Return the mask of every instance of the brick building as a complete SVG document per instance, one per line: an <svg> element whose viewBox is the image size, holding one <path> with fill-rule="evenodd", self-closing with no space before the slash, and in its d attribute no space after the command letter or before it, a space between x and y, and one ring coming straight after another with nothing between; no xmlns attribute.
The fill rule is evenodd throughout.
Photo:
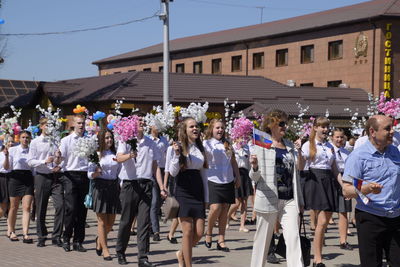
<svg viewBox="0 0 400 267"><path fill-rule="evenodd" d="M283 83L298 86L313 86L318 87L337 86L361 88L376 95L384 90L393 97L400 97L400 0L375 0L354 5L272 22L199 35L172 40L170 43L171 71L189 73L243 75L250 76L259 75ZM95 61L101 75L133 71L148 71L157 72L162 71L162 43L153 46Z"/></svg>

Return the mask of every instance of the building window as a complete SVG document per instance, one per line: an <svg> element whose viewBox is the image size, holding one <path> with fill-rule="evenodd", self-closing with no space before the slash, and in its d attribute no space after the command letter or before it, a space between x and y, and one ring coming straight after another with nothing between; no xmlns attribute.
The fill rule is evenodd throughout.
<svg viewBox="0 0 400 267"><path fill-rule="evenodd" d="M302 83L301 82L300 87L312 87L315 85L312 83Z"/></svg>
<svg viewBox="0 0 400 267"><path fill-rule="evenodd" d="M146 72L151 72L151 68L144 68L143 71Z"/></svg>
<svg viewBox="0 0 400 267"><path fill-rule="evenodd" d="M233 72L237 72L242 70L242 56L233 56L231 62L231 71Z"/></svg>
<svg viewBox="0 0 400 267"><path fill-rule="evenodd" d="M212 62L212 74L221 74L222 68L222 62L221 58L217 59L213 59Z"/></svg>
<svg viewBox="0 0 400 267"><path fill-rule="evenodd" d="M193 65L193 73L198 74L202 74L202 61L196 61L198 62L194 62Z"/></svg>
<svg viewBox="0 0 400 267"><path fill-rule="evenodd" d="M337 80L333 81L328 81L327 84L328 87L339 87L339 86L342 82L342 80Z"/></svg>
<svg viewBox="0 0 400 267"><path fill-rule="evenodd" d="M163 66L159 66L158 70L159 72L163 72Z"/></svg>
<svg viewBox="0 0 400 267"><path fill-rule="evenodd" d="M343 41L341 40L338 41L330 42L329 41L328 59L331 60L342 59L343 55Z"/></svg>
<svg viewBox="0 0 400 267"><path fill-rule="evenodd" d="M137 70L128 70L128 72L135 72Z"/></svg>
<svg viewBox="0 0 400 267"><path fill-rule="evenodd" d="M185 73L185 66L182 62L182 64L176 64L176 73Z"/></svg>
<svg viewBox="0 0 400 267"><path fill-rule="evenodd" d="M264 67L264 52L260 52L262 53L254 53L253 56L253 67L254 71L256 69L263 69Z"/></svg>
<svg viewBox="0 0 400 267"><path fill-rule="evenodd" d="M312 63L314 62L314 45L308 45L306 46L302 46L301 49L301 64Z"/></svg>
<svg viewBox="0 0 400 267"><path fill-rule="evenodd" d="M277 67L282 66L287 66L288 64L288 49L281 49L276 51L276 65Z"/></svg>

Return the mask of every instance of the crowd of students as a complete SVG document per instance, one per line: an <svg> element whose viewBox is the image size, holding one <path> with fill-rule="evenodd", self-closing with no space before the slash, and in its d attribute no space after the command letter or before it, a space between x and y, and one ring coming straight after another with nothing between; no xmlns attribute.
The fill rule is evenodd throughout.
<svg viewBox="0 0 400 267"><path fill-rule="evenodd" d="M148 136L144 131L143 113L137 113L140 119L137 138L137 148L133 149L128 142L116 142L113 131L103 128L98 134L99 165L76 156L73 152L77 140L85 134L85 119L83 115L74 115L73 131L62 139L59 147L53 147L46 137L47 117L39 120L41 135L32 140L30 131L21 131L18 144L14 146L12 137L5 137L0 155L0 218L7 210L7 236L12 241L19 241L15 228L17 210L22 200L23 243L34 243L29 231L30 215L33 199L37 214L37 247L45 247L48 234L45 221L49 197L52 197L55 210L52 243L63 248L67 252L72 250L84 252L85 228L87 209L84 204L86 194L90 191L93 199L93 209L97 217L96 253L106 261L113 260L107 244L107 237L115 222L116 215L120 214L116 247L118 264L127 264L126 252L135 220L137 224L138 266L154 266L148 259L151 232L155 242L160 240L159 214L162 200L173 195L179 203L177 218L173 220L167 238L172 243L178 243L174 235L179 223L182 230L182 244L176 255L180 266L191 267L193 249L204 236L204 245L211 249L215 240L217 250L224 252L230 251L224 238L231 219L240 221L239 232L248 233L247 199L251 198L254 211L249 222L256 222L256 230L250 265L254 267L263 266L275 260L271 256L271 243L278 224L281 228L286 244L286 266L303 266L302 250L300 245L299 224L305 210L310 210L311 227L314 231L314 266L322 267L324 235L333 213L339 212L339 244L341 249L352 250L352 246L347 243L349 216L354 208L349 197L358 198L352 192L344 196L341 190L345 183L352 182L349 178L342 180L342 176L347 170L346 159L352 155L345 147L346 143L344 130L336 128L330 132L330 121L324 117L319 117L314 120L309 139L292 142L285 138L288 122L287 113L276 109L263 117L261 129L267 133L272 144L270 150L251 144L242 144L241 140L230 140L222 119L212 119L203 133L193 117L184 118L177 127L177 139L169 142L153 126ZM217 236L213 236L213 229L217 224ZM359 139L359 142L369 142L367 138ZM236 211L240 210L240 218L236 218Z"/></svg>

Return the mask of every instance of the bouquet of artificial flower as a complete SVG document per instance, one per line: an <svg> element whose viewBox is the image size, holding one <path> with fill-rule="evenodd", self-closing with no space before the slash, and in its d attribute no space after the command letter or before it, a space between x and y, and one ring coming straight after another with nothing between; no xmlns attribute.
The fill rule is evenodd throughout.
<svg viewBox="0 0 400 267"><path fill-rule="evenodd" d="M252 121L245 117L240 117L242 118L235 119L233 122L233 126L231 130L231 138L234 140L240 140L240 141L236 143L240 147L248 143L250 140L252 136L253 128L254 126Z"/></svg>
<svg viewBox="0 0 400 267"><path fill-rule="evenodd" d="M19 134L20 133L22 129L20 125L18 123L18 119L21 115L21 109L16 109L12 104L10 107L12 111L14 116L12 117L7 113L4 114L0 119L0 134L15 135L15 136Z"/></svg>
<svg viewBox="0 0 400 267"><path fill-rule="evenodd" d="M302 137L304 133L304 128L303 128L305 123L304 122L303 117L308 110L309 110L309 106L303 107L302 106L300 103L296 103L296 104L299 109L299 114L292 122L289 126L289 129L294 133L296 137Z"/></svg>
<svg viewBox="0 0 400 267"><path fill-rule="evenodd" d="M94 135L89 137L87 136L81 137L76 141L73 152L75 156L86 159L90 162L92 162L98 165L99 163L99 158L97 153L98 147L98 140L96 135Z"/></svg>
<svg viewBox="0 0 400 267"><path fill-rule="evenodd" d="M139 125L140 121L139 117L135 115L130 115L132 116L122 118L115 123L113 127L114 133L119 141L122 141L128 143L133 151L137 151L137 138Z"/></svg>
<svg viewBox="0 0 400 267"><path fill-rule="evenodd" d="M166 134L169 140L173 140L175 133L175 127L178 122L177 117L176 106L175 108L169 103L165 112L163 110L161 106L153 107L153 111L145 115L144 121L145 119L147 129L146 130L147 132L150 131L150 127L156 127L160 133Z"/></svg>
<svg viewBox="0 0 400 267"><path fill-rule="evenodd" d="M35 106L42 114L42 115L48 119L47 122L46 132L47 136L45 137L50 143L52 147L59 147L61 139L61 131L62 122L60 114L61 110L58 108L54 113L51 106L48 107L47 110L40 107L40 105Z"/></svg>

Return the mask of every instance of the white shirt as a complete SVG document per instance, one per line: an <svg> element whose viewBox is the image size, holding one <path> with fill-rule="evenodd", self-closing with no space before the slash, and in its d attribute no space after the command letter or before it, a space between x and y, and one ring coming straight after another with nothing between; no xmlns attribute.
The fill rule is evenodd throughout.
<svg viewBox="0 0 400 267"><path fill-rule="evenodd" d="M63 165L63 171L87 171L88 167L88 161L86 158L82 158L74 155L74 148L77 141L80 137L74 132L71 133L71 134L61 139L60 149L61 155L63 159L64 164ZM82 137L85 138L89 138L87 137Z"/></svg>
<svg viewBox="0 0 400 267"><path fill-rule="evenodd" d="M316 141L315 140L316 146L316 154L314 159L312 162L310 159L309 141L308 141L302 145L302 154L304 158L308 161L309 167L309 168L322 169L331 169L332 167L332 163L334 162L335 158L334 150L332 145L328 142L321 143Z"/></svg>
<svg viewBox="0 0 400 267"><path fill-rule="evenodd" d="M9 156L10 166L12 170L32 170L30 166L29 167L28 162L29 146L28 148L24 148L20 145L9 148Z"/></svg>
<svg viewBox="0 0 400 267"><path fill-rule="evenodd" d="M119 178L122 180L132 180L137 179L137 175L136 171L135 160L136 159L132 158L121 163L121 169L119 173ZM131 151L131 146L128 144L124 142L120 141L118 144L117 154L129 154Z"/></svg>
<svg viewBox="0 0 400 267"><path fill-rule="evenodd" d="M344 148L350 152L354 150L354 146L350 145L349 140L348 142L347 140Z"/></svg>
<svg viewBox="0 0 400 267"><path fill-rule="evenodd" d="M233 170L231 162L231 155L226 154L225 148L223 142L219 141L212 137L211 139L203 141L203 145L205 149L209 168L205 170L205 175L207 176L208 180L215 183L224 184L232 182L234 179Z"/></svg>
<svg viewBox="0 0 400 267"><path fill-rule="evenodd" d="M187 166L186 169L199 170L201 171L204 193L204 198L205 202L209 202L208 187L208 181L207 177L204 173L204 168L203 170L204 162L204 157L202 153L195 144L190 144L189 147L189 154L186 158L187 162ZM169 151L171 151L171 161L168 168L170 175L174 177L177 176L180 170L179 157L173 150L171 145Z"/></svg>
<svg viewBox="0 0 400 267"><path fill-rule="evenodd" d="M100 159L100 160L99 164L102 171L100 175L94 179L100 178L109 180L113 180L117 179L119 173L121 168L121 164L119 164L116 160L116 156L112 151L108 150L104 151L103 155ZM93 179L92 175L96 170L97 166L96 164L91 162L89 165L88 170L88 177L89 179Z"/></svg>
<svg viewBox="0 0 400 267"><path fill-rule="evenodd" d="M137 176L138 178L153 179L153 161L158 161L160 158L160 153L155 142L145 135L141 140L138 140L137 147L136 168Z"/></svg>
<svg viewBox="0 0 400 267"><path fill-rule="evenodd" d="M238 149L237 147L236 149L236 145L234 145L235 157L239 168L244 168L248 170L250 170L250 162L249 164L250 151L249 147L246 145L243 146Z"/></svg>
<svg viewBox="0 0 400 267"><path fill-rule="evenodd" d="M173 156L174 150L173 152L173 147L171 146L170 145L167 149L166 155L166 159L165 170L163 171L168 172L170 173L170 166Z"/></svg>
<svg viewBox="0 0 400 267"><path fill-rule="evenodd" d="M54 146L52 146L48 139L41 135L31 141L29 150L28 161L29 166L36 169L34 171L45 174L52 173L52 170L56 165L53 163L46 164L45 162L47 158L54 155L57 148Z"/></svg>
<svg viewBox="0 0 400 267"><path fill-rule="evenodd" d="M166 162L166 153L167 149L169 146L169 144L166 138L162 136L161 136L158 138L156 138L152 136L150 136L150 139L154 141L160 153L159 159L157 162L159 167L161 168L165 168Z"/></svg>
<svg viewBox="0 0 400 267"><path fill-rule="evenodd" d="M334 148L336 160L336 164L338 168L338 171L342 173L344 172L344 168L345 162L347 158L350 153L351 152L342 147L339 148L332 144L333 148Z"/></svg>
<svg viewBox="0 0 400 267"><path fill-rule="evenodd" d="M5 160L5 158L4 151L1 151L0 154L0 173L8 173L11 171L11 167L10 169L4 169L3 165Z"/></svg>

